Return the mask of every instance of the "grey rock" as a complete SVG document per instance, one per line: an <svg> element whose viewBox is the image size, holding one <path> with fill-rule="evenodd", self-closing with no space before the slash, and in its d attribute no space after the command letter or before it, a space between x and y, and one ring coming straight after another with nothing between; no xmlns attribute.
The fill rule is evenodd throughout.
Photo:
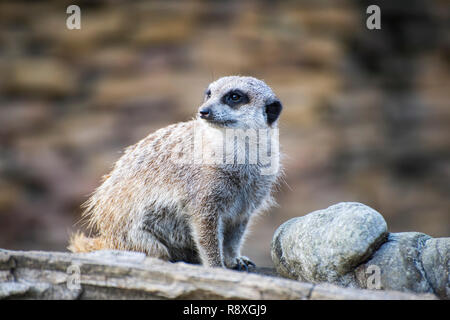
<svg viewBox="0 0 450 320"><path fill-rule="evenodd" d="M410 232L404 233L393 233L389 234L388 241L381 246L374 254L369 261L358 267L355 271L360 287L366 288L370 282L376 289L386 289L402 291L408 291L424 293L432 293L433 289L426 279L425 272L420 259L421 252L425 246L425 243L432 238L424 233ZM371 283L369 278L371 275L375 275L376 271L379 276L379 281L373 278L380 283L376 283ZM372 268L372 272L368 272L368 268Z"/></svg>
<svg viewBox="0 0 450 320"><path fill-rule="evenodd" d="M79 254L56 252L30 251L13 251L0 249L0 270L13 274L7 281L0 281L0 298L9 299L353 299L436 299L435 295L420 295L388 291L378 291L342 288L334 286L315 285L276 277L216 268L206 268L202 266L183 263L170 263L131 252L119 251L100 252L92 254ZM79 266L79 288L67 286L73 273L68 273L68 268L74 265ZM266 268L255 272L273 274L272 270Z"/></svg>
<svg viewBox="0 0 450 320"><path fill-rule="evenodd" d="M272 259L278 272L285 277L316 283L327 282L348 287L358 287L353 270L357 266L369 258L372 254L387 238L387 226L385 221L379 213L371 208L359 203L347 202L334 205L326 209L313 212L304 216L292 219L280 226L274 234L271 251Z"/></svg>
<svg viewBox="0 0 450 320"><path fill-rule="evenodd" d="M31 288L29 284L24 283L12 282L4 282L0 283L0 299L9 298L11 298L25 294Z"/></svg>
<svg viewBox="0 0 450 320"><path fill-rule="evenodd" d="M146 256L146 254L141 252L128 251L110 250L100 250L86 253L80 253L81 256L86 259L90 259L97 260L102 259L111 261L111 263L144 263Z"/></svg>
<svg viewBox="0 0 450 320"><path fill-rule="evenodd" d="M314 300L318 300L329 299L328 297L332 296L334 300L383 300L389 299L396 300L411 300L411 293L407 293L395 291L368 290L364 290L352 288L345 288L327 283L322 283L314 286L309 299ZM425 299L436 299L435 295L431 294L422 294L420 295L415 295L416 298Z"/></svg>
<svg viewBox="0 0 450 320"><path fill-rule="evenodd" d="M433 239L426 240L421 256L422 265L425 271L425 275L435 294L444 299L450 299L450 281L449 274L450 264L449 260L450 252L450 238L437 238Z"/></svg>

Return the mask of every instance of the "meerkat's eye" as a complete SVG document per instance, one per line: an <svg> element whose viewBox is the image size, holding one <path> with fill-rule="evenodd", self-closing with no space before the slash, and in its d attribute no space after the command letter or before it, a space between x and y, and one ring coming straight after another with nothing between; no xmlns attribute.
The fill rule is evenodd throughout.
<svg viewBox="0 0 450 320"><path fill-rule="evenodd" d="M230 96L230 99L235 102L239 101L241 97L240 95L236 93L232 93Z"/></svg>
<svg viewBox="0 0 450 320"><path fill-rule="evenodd" d="M237 105L244 104L249 102L249 100L248 96L241 92L237 90L234 90L230 92L223 96L222 101L226 104L232 107L236 106Z"/></svg>

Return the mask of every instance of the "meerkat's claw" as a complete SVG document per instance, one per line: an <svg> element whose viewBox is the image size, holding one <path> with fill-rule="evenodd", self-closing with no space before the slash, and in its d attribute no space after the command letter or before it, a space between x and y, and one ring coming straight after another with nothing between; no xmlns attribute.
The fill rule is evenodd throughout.
<svg viewBox="0 0 450 320"><path fill-rule="evenodd" d="M236 263L233 269L240 271L246 270L244 271L248 272L249 270L249 266L256 267L255 263L254 263L248 258L244 256L242 256L236 258Z"/></svg>

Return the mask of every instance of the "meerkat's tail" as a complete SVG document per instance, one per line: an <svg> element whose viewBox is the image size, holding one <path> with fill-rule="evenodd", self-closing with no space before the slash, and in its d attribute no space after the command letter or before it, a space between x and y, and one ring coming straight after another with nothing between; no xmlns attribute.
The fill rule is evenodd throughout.
<svg viewBox="0 0 450 320"><path fill-rule="evenodd" d="M97 250L106 249L106 247L104 241L100 238L94 238L86 237L83 233L79 232L76 232L78 233L73 234L70 239L68 249L73 252L78 253L89 252Z"/></svg>

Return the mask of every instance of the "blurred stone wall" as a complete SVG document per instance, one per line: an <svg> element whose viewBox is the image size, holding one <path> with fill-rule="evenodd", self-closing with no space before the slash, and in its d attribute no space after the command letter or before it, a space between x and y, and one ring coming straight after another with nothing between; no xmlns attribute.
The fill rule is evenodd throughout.
<svg viewBox="0 0 450 320"><path fill-rule="evenodd" d="M280 206L258 219L243 251L261 265L270 265L269 246L274 231L285 220L343 201L361 201L382 213L393 232L415 230L437 237L450 235L450 142L449 69L450 65L449 6L445 0L425 1L290 1L273 3L269 1L56 1L0 1L0 247L15 249L51 249L64 250L70 233L81 226L73 226L80 218L80 206L99 183L100 177L108 171L122 150L158 128L193 117L208 83L221 76L233 74L250 75L264 79L280 97L285 106L280 122L286 176L276 196ZM382 30L369 30L365 27L366 9L371 3L381 6ZM81 30L67 30L66 9L71 3L81 6Z"/></svg>

